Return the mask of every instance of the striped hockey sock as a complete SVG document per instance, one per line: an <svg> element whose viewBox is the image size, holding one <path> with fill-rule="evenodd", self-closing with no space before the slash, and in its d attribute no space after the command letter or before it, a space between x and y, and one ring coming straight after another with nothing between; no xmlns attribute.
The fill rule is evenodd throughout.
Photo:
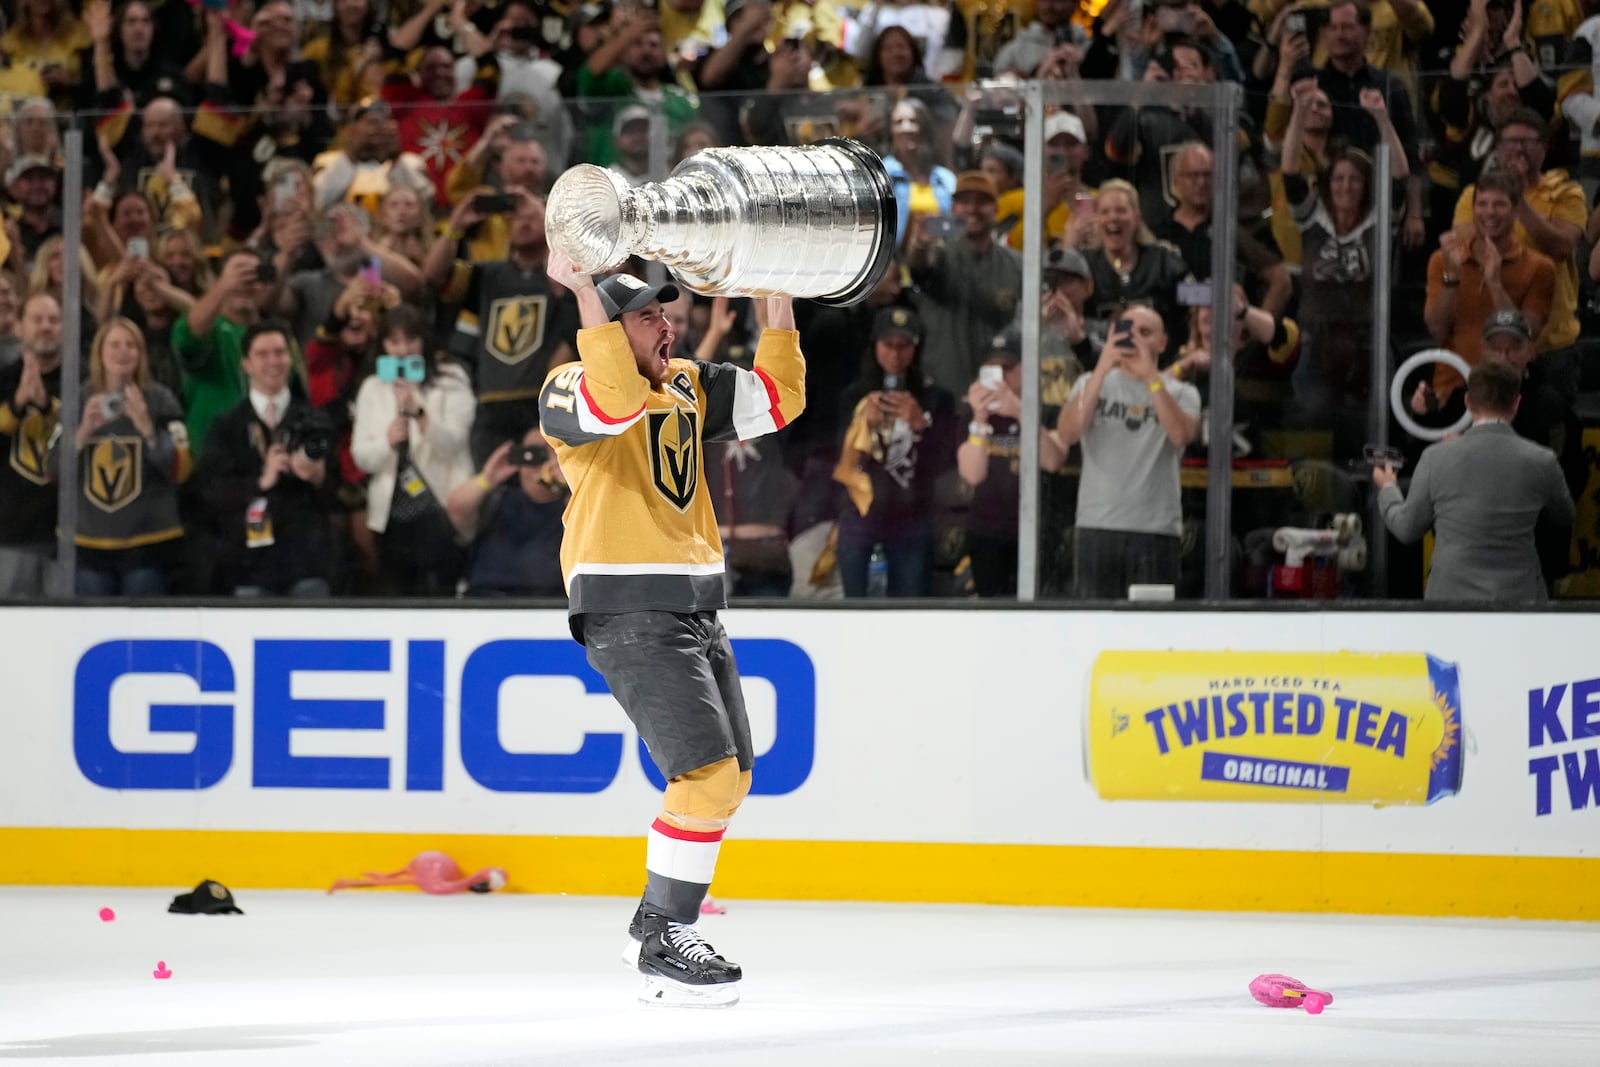
<svg viewBox="0 0 1600 1067"><path fill-rule="evenodd" d="M644 896L644 910L664 915L676 922L691 924L698 920L701 906L713 878L716 862L725 830L705 831L686 830L658 817L650 828L647 840L647 883Z"/></svg>

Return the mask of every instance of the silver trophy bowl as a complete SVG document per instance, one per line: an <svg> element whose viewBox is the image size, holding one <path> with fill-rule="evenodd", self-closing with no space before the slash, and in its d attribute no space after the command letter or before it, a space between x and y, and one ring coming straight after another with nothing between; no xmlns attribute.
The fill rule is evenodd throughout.
<svg viewBox="0 0 1600 1067"><path fill-rule="evenodd" d="M853 304L872 292L892 261L896 240L895 202L881 159L853 139L829 139L813 145L706 149L680 163L666 180L633 188L616 172L589 164L574 166L557 180L546 205L547 242L586 273L602 273L634 254L667 265L679 283L700 294L754 296L785 294L839 306Z"/></svg>

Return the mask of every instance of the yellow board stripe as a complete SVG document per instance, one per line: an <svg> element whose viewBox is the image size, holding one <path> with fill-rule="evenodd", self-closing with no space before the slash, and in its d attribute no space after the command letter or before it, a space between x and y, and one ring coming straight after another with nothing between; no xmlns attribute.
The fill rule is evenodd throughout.
<svg viewBox="0 0 1600 1067"><path fill-rule="evenodd" d="M1600 920L1600 899L1586 891L1600 881L1600 858L1290 852L1066 846L729 840L718 865L716 892L730 898L942 903L1496 917L1571 920ZM398 869L418 852L433 849L449 853L467 873L489 865L507 868L512 891L632 897L641 888L645 838L34 828L0 828L0 884L165 886L183 888L212 877L234 888L324 888L336 878Z"/></svg>

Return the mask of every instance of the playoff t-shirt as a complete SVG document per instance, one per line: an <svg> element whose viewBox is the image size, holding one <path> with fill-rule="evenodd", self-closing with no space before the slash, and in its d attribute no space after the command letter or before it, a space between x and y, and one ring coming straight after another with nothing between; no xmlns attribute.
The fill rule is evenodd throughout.
<svg viewBox="0 0 1600 1067"><path fill-rule="evenodd" d="M1182 451L1171 443L1157 416L1154 396L1147 385L1117 370L1111 370L1102 384L1097 408L1081 442L1083 460L1076 525L1086 528L1181 536L1180 467ZM1183 411L1197 417L1201 410L1200 394L1192 384L1163 377L1164 386ZM1084 374L1074 383L1069 402L1076 404L1090 377Z"/></svg>

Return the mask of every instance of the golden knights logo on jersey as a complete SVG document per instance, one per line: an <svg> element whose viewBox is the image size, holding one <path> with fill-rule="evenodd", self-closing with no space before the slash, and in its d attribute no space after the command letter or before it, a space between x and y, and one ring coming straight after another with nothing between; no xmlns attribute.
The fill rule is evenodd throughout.
<svg viewBox="0 0 1600 1067"><path fill-rule="evenodd" d="M679 511L686 511L694 499L699 473L699 414L694 410L674 408L648 412L652 479L657 491Z"/></svg>
<svg viewBox="0 0 1600 1067"><path fill-rule="evenodd" d="M47 460L51 438L57 427L56 416L30 408L22 417L12 438L10 466L26 480L40 486L49 485L50 479Z"/></svg>
<svg viewBox="0 0 1600 1067"><path fill-rule="evenodd" d="M527 295L503 298L493 302L490 309L484 340L487 351L497 359L509 365L518 365L541 348L545 333L549 298L545 295Z"/></svg>
<svg viewBox="0 0 1600 1067"><path fill-rule="evenodd" d="M137 436L114 436L100 439L94 443L89 457L83 490L86 498L102 511L111 512L119 510L138 497L142 487L141 439Z"/></svg>
<svg viewBox="0 0 1600 1067"><path fill-rule="evenodd" d="M170 207L172 202L170 185L167 179L159 174L157 167L143 167L138 173L136 180L136 187L146 198L156 219L161 219ZM192 190L196 188L196 172L189 168L177 168L177 177Z"/></svg>

